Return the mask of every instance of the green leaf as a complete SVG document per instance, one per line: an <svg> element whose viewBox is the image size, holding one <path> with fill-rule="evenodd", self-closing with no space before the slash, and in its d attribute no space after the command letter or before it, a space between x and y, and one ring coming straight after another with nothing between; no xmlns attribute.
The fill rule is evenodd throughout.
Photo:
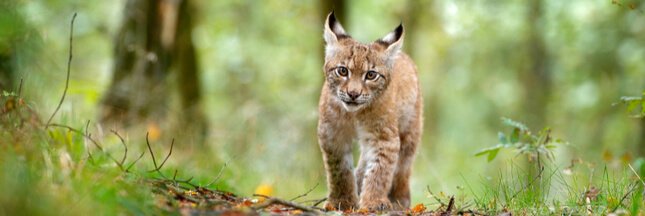
<svg viewBox="0 0 645 216"><path fill-rule="evenodd" d="M481 150L475 153L474 156L480 156L490 152L491 151L499 149L500 148L504 146L500 144L501 145L498 145L488 148Z"/></svg>
<svg viewBox="0 0 645 216"><path fill-rule="evenodd" d="M524 133L529 131L529 128L523 124L519 122L514 121L510 119L502 117L502 120L506 125L511 126L517 128L521 130L521 132L525 132Z"/></svg>
<svg viewBox="0 0 645 216"><path fill-rule="evenodd" d="M520 132L518 128L515 128L512 133L510 137L510 142L513 144L518 142L519 140L519 132Z"/></svg>
<svg viewBox="0 0 645 216"><path fill-rule="evenodd" d="M628 113L632 111L639 105L640 105L641 101L637 100L630 100L629 103L629 107L628 105L627 111Z"/></svg>
<svg viewBox="0 0 645 216"><path fill-rule="evenodd" d="M508 140L508 139L502 132L498 132L498 136L500 144L505 145L509 143Z"/></svg>
<svg viewBox="0 0 645 216"><path fill-rule="evenodd" d="M489 151L488 149L484 149L479 151L475 153L474 152L474 156L480 156L485 154L489 152Z"/></svg>
<svg viewBox="0 0 645 216"><path fill-rule="evenodd" d="M496 149L492 150L490 150L487 158L488 163L489 162L491 162L496 156L499 151L499 148Z"/></svg>

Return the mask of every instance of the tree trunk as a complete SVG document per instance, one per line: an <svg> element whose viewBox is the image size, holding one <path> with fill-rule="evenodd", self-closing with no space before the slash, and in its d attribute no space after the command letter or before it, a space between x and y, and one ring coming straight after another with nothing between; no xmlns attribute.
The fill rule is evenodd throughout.
<svg viewBox="0 0 645 216"><path fill-rule="evenodd" d="M14 90L13 78L12 61L10 54L0 54L0 92L5 91L10 92Z"/></svg>
<svg viewBox="0 0 645 216"><path fill-rule="evenodd" d="M103 100L102 122L119 122L125 124L155 119L162 119L165 115L168 104L169 92L166 82L171 66L177 69L177 85L180 91L182 112L185 120L195 119L194 114L198 115L199 119L203 119L199 110L200 89L197 77L197 66L194 47L191 40L192 24L192 18L189 12L190 3L186 0L180 1L158 0L128 0L124 12L125 18L115 43L113 76L111 85Z"/></svg>
<svg viewBox="0 0 645 216"><path fill-rule="evenodd" d="M181 96L180 101L183 125L179 125L182 127L188 126L198 132L204 137L206 132L207 124L206 119L199 104L201 97L201 89L198 77L198 64L194 45L192 39L193 17L190 11L196 11L194 7L188 1L184 0L179 4L179 14L177 26L177 35L174 48L175 57L174 62L177 73L177 85Z"/></svg>
<svg viewBox="0 0 645 216"><path fill-rule="evenodd" d="M548 60L543 39L540 35L540 29L538 20L542 14L542 6L543 2L540 0L529 1L527 11L527 22L528 26L527 39L528 51L527 49L528 66L522 74L525 88L525 98L524 109L528 115L526 120L528 124L532 126L536 133L545 126L547 120L546 111L550 96L551 76L549 71ZM529 174L526 180L526 184L533 182L533 188L537 189L534 192L539 195L542 194L541 173L541 165L538 157L538 161L532 161L528 168Z"/></svg>
<svg viewBox="0 0 645 216"><path fill-rule="evenodd" d="M524 110L529 114L526 120L528 124L537 129L544 127L547 121L546 110L550 95L551 77L548 65L544 42L540 35L540 30L538 24L538 20L542 13L542 1L541 0L530 1L527 13L528 23L529 28L527 37L528 49L528 66L523 73L523 81L525 88L525 105Z"/></svg>

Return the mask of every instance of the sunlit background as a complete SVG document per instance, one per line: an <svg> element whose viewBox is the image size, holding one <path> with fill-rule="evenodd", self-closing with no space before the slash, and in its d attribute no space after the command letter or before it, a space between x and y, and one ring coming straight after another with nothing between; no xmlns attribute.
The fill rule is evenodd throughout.
<svg viewBox="0 0 645 216"><path fill-rule="evenodd" d="M645 155L645 121L630 118L625 106L611 106L623 96L639 96L645 88L645 15L636 9L644 7L641 1L620 1L622 7L607 0L395 1L190 1L165 0L156 19L180 20L187 16L191 22L176 21L177 27L159 27L173 38L185 38L169 42L179 44L165 56L128 43L141 40L138 32L145 31L145 19L130 29L124 27L128 16L146 18L145 10L133 10L133 5L143 0L7 0L0 2L0 89L15 90L23 78L22 94L46 120L56 107L64 90L68 56L70 21L73 13L78 12L74 27L71 76L66 100L54 121L82 127L90 120L90 130L110 143L112 151L121 152L117 138L109 135L109 129L121 129L135 149L144 149L146 131L161 155L175 137L175 151L169 162L168 174L178 169L182 178L193 176L204 185L215 176L226 161L235 156L223 173L217 187L250 197L259 186L269 187L277 197L293 197L320 183L309 198L323 198L326 192L325 173L316 136L318 99L323 81L323 21L332 8L350 36L362 42L374 41L392 30L402 21L405 27L404 51L417 63L424 100L425 128L411 180L413 203L427 202L426 185L435 193L460 194L459 186L470 185L476 193L487 181L494 182L498 172L507 168L510 161L519 159L512 150L503 150L493 162L472 155L479 150L496 145L498 132L511 132L499 118L506 117L523 122L536 131L549 126L554 136L572 144L556 148L555 165L566 166L575 158L621 170L623 165ZM124 71L127 80L115 85L118 58L128 52L136 53L130 58L172 63L165 72L136 72L143 66L135 61L135 70ZM126 94L130 110L109 111L109 94ZM195 70L184 68L194 59ZM194 98L184 104L192 88ZM194 58L190 54L189 46L194 47ZM196 81L182 78L195 75ZM178 9L188 3L186 11ZM167 41L162 33L161 45Z"/></svg>

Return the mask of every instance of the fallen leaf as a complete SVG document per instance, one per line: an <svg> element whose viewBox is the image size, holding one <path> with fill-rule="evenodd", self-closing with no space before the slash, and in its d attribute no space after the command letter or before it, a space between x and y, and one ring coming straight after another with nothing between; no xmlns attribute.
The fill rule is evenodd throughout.
<svg viewBox="0 0 645 216"><path fill-rule="evenodd" d="M426 210L426 207L421 203L417 205L413 208L412 207L411 213L420 213Z"/></svg>

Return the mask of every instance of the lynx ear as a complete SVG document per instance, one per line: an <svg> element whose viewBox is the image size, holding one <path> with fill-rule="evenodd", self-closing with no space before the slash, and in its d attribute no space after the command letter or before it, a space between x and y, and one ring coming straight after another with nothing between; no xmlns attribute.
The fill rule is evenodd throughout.
<svg viewBox="0 0 645 216"><path fill-rule="evenodd" d="M325 24L324 37L325 40L328 46L331 45L336 45L341 37L349 37L341 25L336 19L333 10L327 17Z"/></svg>
<svg viewBox="0 0 645 216"><path fill-rule="evenodd" d="M327 60L334 56L337 49L336 49L339 44L339 38L349 38L345 31L341 25L336 19L333 10L327 17L325 23L324 38L326 42L325 51L325 59Z"/></svg>
<svg viewBox="0 0 645 216"><path fill-rule="evenodd" d="M402 23L398 26L398 27L388 34L382 38L375 42L381 44L387 47L385 52L392 56L396 55L402 46L403 42L404 29Z"/></svg>

